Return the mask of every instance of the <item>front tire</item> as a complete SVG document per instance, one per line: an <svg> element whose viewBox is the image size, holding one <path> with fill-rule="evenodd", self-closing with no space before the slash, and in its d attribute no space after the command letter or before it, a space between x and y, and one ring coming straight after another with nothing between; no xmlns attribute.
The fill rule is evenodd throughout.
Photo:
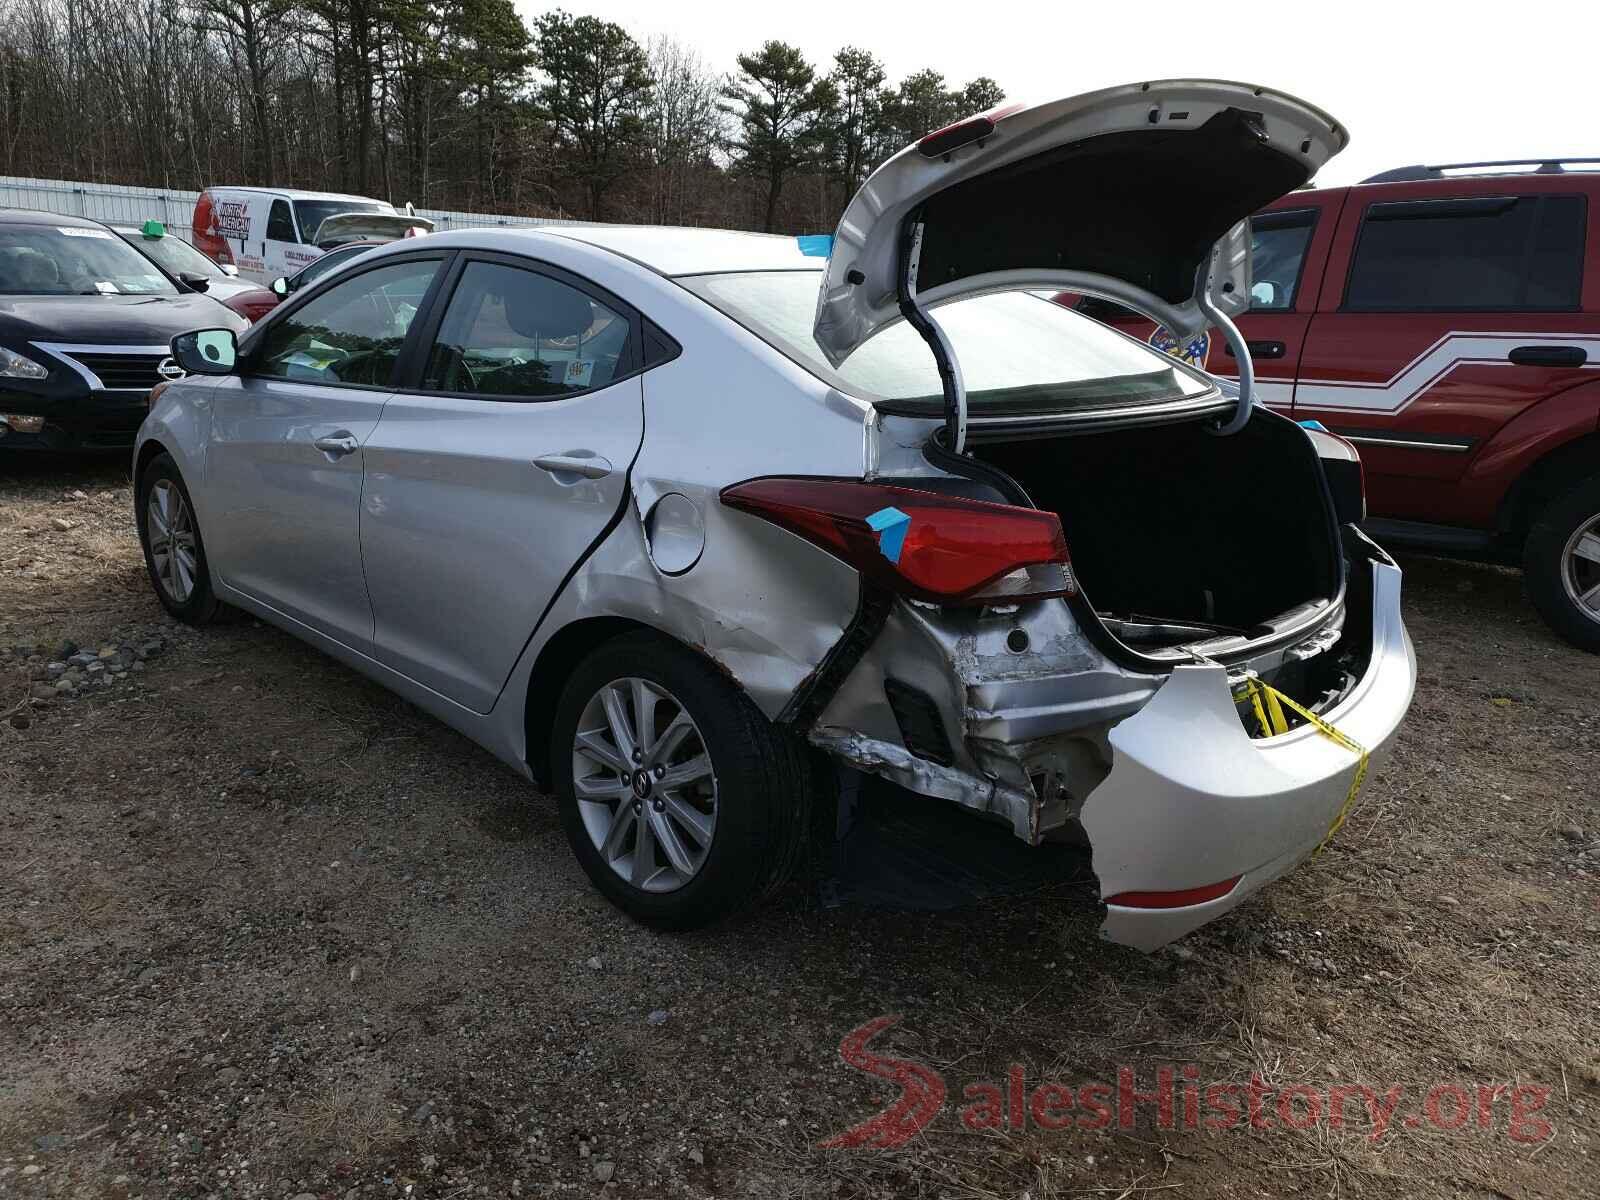
<svg viewBox="0 0 1600 1200"><path fill-rule="evenodd" d="M204 625L215 620L221 607L212 589L205 550L191 498L173 459L164 452L151 459L141 474L136 495L136 522L149 577L162 605L173 617L192 625Z"/></svg>
<svg viewBox="0 0 1600 1200"><path fill-rule="evenodd" d="M597 890L639 922L662 929L696 929L740 911L779 888L795 867L809 818L813 779L806 749L792 734L771 724L744 694L693 654L655 634L627 634L599 647L577 667L563 690L553 724L550 760L562 823L574 852Z"/></svg>
<svg viewBox="0 0 1600 1200"><path fill-rule="evenodd" d="M1529 596L1544 619L1565 639L1583 649L1600 654L1600 478L1589 479L1550 502L1540 514L1530 530L1524 549L1524 565Z"/></svg>

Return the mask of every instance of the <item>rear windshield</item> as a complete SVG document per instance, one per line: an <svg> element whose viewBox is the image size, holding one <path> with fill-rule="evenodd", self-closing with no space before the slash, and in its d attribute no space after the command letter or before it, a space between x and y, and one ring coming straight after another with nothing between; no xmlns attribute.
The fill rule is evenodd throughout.
<svg viewBox="0 0 1600 1200"><path fill-rule="evenodd" d="M185 272L204 275L212 280L224 280L228 278L218 265L193 247L174 236L147 237L139 231L117 231L122 238L173 275Z"/></svg>
<svg viewBox="0 0 1600 1200"><path fill-rule="evenodd" d="M937 318L955 347L971 409L1023 413L1080 404L1119 405L1173 400L1205 394L1214 386L1209 379L1148 346L1028 291L977 296L938 307ZM937 414L942 411L942 390L933 357L918 333L904 322L893 324L863 344L837 369L831 367L811 336L822 272L786 271L683 276L676 280L836 387L899 410Z"/></svg>
<svg viewBox="0 0 1600 1200"><path fill-rule="evenodd" d="M0 294L47 295L177 295L176 289L154 264L105 228L20 224L0 226Z"/></svg>

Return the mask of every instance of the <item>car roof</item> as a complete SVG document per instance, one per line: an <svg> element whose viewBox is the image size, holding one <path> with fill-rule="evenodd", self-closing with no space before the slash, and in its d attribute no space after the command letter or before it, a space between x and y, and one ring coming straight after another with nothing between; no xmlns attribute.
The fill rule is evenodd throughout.
<svg viewBox="0 0 1600 1200"><path fill-rule="evenodd" d="M292 189L279 189L237 185L216 185L205 190L212 192L241 192L286 198L292 200L333 200L383 204L388 202L370 196Z"/></svg>
<svg viewBox="0 0 1600 1200"><path fill-rule="evenodd" d="M59 227L86 228L103 228L100 222L80 217L37 210L0 208L0 223L43 225Z"/></svg>
<svg viewBox="0 0 1600 1200"><path fill-rule="evenodd" d="M512 234L558 236L608 249L667 276L773 270L822 270L826 259L804 254L796 237L715 229L636 225L613 225L549 224L530 228L495 230Z"/></svg>

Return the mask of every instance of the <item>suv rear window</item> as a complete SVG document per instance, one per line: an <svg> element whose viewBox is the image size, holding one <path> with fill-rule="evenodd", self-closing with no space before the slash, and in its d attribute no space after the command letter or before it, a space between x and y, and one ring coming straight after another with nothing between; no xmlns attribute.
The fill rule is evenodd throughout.
<svg viewBox="0 0 1600 1200"><path fill-rule="evenodd" d="M974 296L939 307L938 318L955 348L973 412L1006 413L1049 412L1067 404L1133 405L1203 396L1214 388L1208 378L1140 342L1030 291ZM916 331L901 321L870 338L835 371L818 348L812 335L821 271L766 271L677 277L677 281L840 390L871 400L896 402L894 410L938 415L943 410L943 393L933 356Z"/></svg>
<svg viewBox="0 0 1600 1200"><path fill-rule="evenodd" d="M1579 308L1585 227L1585 198L1575 195L1497 196L1371 204L1365 214L1350 273L1344 308L1350 311L1475 311L1574 310Z"/></svg>

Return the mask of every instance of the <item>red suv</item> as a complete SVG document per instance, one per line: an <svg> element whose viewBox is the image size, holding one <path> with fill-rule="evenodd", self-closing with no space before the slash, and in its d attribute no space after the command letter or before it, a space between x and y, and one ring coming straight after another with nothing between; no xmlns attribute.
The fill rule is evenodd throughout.
<svg viewBox="0 0 1600 1200"><path fill-rule="evenodd" d="M1522 562L1531 599L1548 622L1575 645L1600 653L1600 219L1589 219L1600 203L1600 176L1593 160L1406 167L1373 177L1357 186L1292 192L1255 217L1252 306L1239 322L1250 347L1263 402L1300 420L1315 420L1361 446L1371 532L1381 540L1488 560ZM1166 346L1172 339L1135 315L1095 300L1072 298L1088 313ZM1174 350L1201 361L1216 374L1233 375L1231 354L1215 334Z"/></svg>

